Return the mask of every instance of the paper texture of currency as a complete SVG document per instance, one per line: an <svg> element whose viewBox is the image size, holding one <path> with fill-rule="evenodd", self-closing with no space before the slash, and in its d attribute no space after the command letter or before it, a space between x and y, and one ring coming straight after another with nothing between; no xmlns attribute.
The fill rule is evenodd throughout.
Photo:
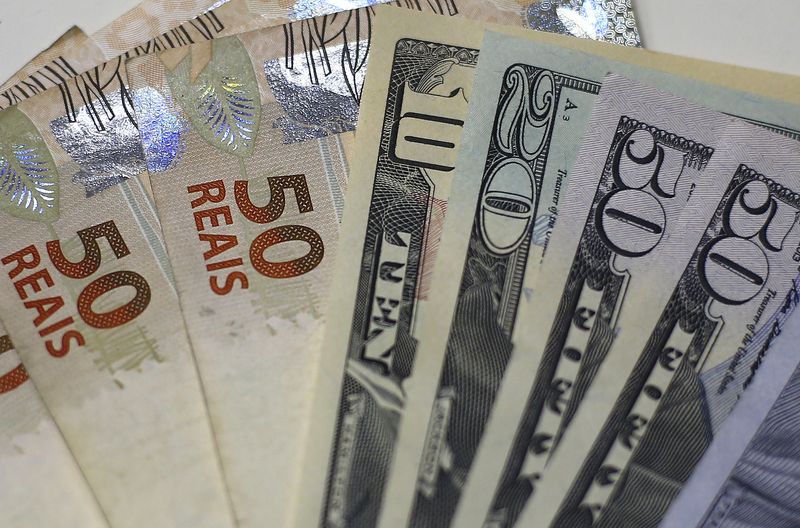
<svg viewBox="0 0 800 528"><path fill-rule="evenodd" d="M535 351L535 347L519 344L520 331L530 337L531 322L538 324L539 313L531 310L531 316L523 317L524 310L530 310L537 301L543 305L545 301L541 292L551 288L554 296L557 282L556 275L567 273L564 262L571 262L568 249L561 258L553 261L552 269L554 276L544 282L545 286L528 291L526 298L534 301L523 302L516 320L526 320L528 324L516 327L513 344L526 352L517 361L528 362L521 368L513 368L508 363L508 355L493 355L498 359L484 364L482 354L475 359L481 366L461 367L464 371L481 370L484 390L471 400L465 399L463 393L458 400L470 410L467 419L471 418L477 405L489 407L503 374L507 372L516 388L506 396L506 403L498 404L504 410L495 421L501 425L487 432L486 448L481 447L481 455L477 461L476 477L468 480L459 521L463 522L487 515L502 526L512 524L533 490L531 480L540 473L552 443L549 439L559 434L560 415L549 410L565 411L564 417L571 416L592 376L592 370L582 369L578 383L577 398L572 400L570 408L563 408L563 401L554 407L544 405L546 399L560 395L566 400L570 392L558 391L548 394L549 382L540 383L538 391L529 402L525 391L530 391L539 359L526 351ZM702 103L733 110L742 115L749 115L754 119L786 125L790 124L793 115L796 123L800 115L794 107L715 87L622 63L611 62L594 55L585 55L527 40L523 41L488 33L486 45L491 50L491 70L498 79L490 82L495 86L501 85L499 78L505 68L520 63L578 78L586 82L599 82L607 70L615 70L658 85ZM417 392L419 396L410 390L411 411L419 417L406 422L405 426L411 428L401 443L403 447L416 444L417 458L424 470L426 464L433 466L434 451L421 443L419 434L428 424L428 416L435 416L438 403L436 394L430 380L426 386L421 380ZM474 457L474 448L480 440L483 423L472 420L465 422L469 434L453 433L449 439L454 444L467 442L468 449L458 452L454 460L461 460L461 471L454 474L462 474ZM670 72L675 68L672 57L605 46L606 52L624 60L638 61ZM442 300L438 311L452 313L456 297L457 280L451 275L435 280L438 287L450 292L450 299ZM436 376L444 350L441 344L425 355L423 372L430 377ZM735 68L726 72L718 70L708 77L721 83L735 84L744 72ZM450 256L450 251L465 253L467 232L463 222L454 221L452 230L461 233L461 246L442 250ZM698 61L681 64L680 69L701 77L709 72L707 64ZM567 376L570 372L548 370L544 364L542 372L547 371L552 380L564 380L565 389L571 388L576 378ZM455 342L450 351L453 365L466 365L466 356L459 353L465 345ZM447 381L443 381L436 390L444 393L446 388L457 386L459 382L452 370ZM442 344L441 328L447 325L446 319L440 326L431 321L429 335L437 334ZM392 504L408 503L407 495L399 495L402 491L393 496ZM549 236L550 247L560 245L556 232ZM571 188L568 176L560 185L562 193ZM402 485L406 491L414 480L406 476ZM467 322L465 327L473 336L476 324ZM446 462L440 462L438 472L447 474ZM522 284L510 282L512 292L516 288L523 291ZM463 377L463 383L474 383L475 376ZM466 209L474 211L477 193L473 201ZM499 343L508 348L510 336ZM547 236L548 226L544 223L542 235ZM422 497L422 476L417 497ZM652 317L657 317L658 311L650 307ZM422 418L424 425L412 426ZM413 462L397 465L408 468ZM608 342L600 340L599 345L608 346ZM752 76L758 76L758 72L747 72ZM541 440L533 450L528 448ZM544 309L546 313L552 314L552 309ZM602 52L602 46L592 46ZM493 364L494 372L489 368L487 364ZM605 318L614 314L606 312ZM446 429L454 426L448 422Z"/></svg>
<svg viewBox="0 0 800 528"><path fill-rule="evenodd" d="M726 131L707 169L715 186L697 186L680 222L684 228L663 260L654 263L646 280L660 286L637 298L626 293L637 308L634 315L618 323L616 341L584 396L582 404L519 522L528 525L565 527L591 521L595 526L656 525L702 455L714 434L755 374L767 347L748 347L762 327L780 328L788 315L782 309L788 293L793 291L797 267L794 257L800 240L798 179L800 142L752 125L738 123ZM645 305L664 307L656 321L643 317ZM661 280L666 270L683 266L679 281ZM633 86L629 91L615 90L630 101L644 93L641 87ZM681 257L688 252L692 258L687 262Z"/></svg>
<svg viewBox="0 0 800 528"><path fill-rule="evenodd" d="M0 501L4 525L22 528L39 528L44 526L58 528L84 527L89 528L103 528L107 525L97 502L62 436L32 383L13 346L11 340L0 324L0 414L3 426L0 430L0 486L3 490Z"/></svg>
<svg viewBox="0 0 800 528"><path fill-rule="evenodd" d="M137 173L143 171L143 155L134 124L131 95L115 76L103 90L67 107L59 89L53 89L0 112L0 296L0 315L30 375L113 526L218 527L232 526L232 517L199 382L154 209Z"/></svg>
<svg viewBox="0 0 800 528"><path fill-rule="evenodd" d="M795 498L800 470L798 466L797 438L800 433L797 418L799 373L796 343L800 337L800 319L795 312L800 298L796 289L781 309L792 314L780 328L765 326L749 345L756 347L771 345L753 382L722 426L689 480L672 505L660 526L664 528L700 527L704 528L747 527L789 528L800 525L800 515Z"/></svg>

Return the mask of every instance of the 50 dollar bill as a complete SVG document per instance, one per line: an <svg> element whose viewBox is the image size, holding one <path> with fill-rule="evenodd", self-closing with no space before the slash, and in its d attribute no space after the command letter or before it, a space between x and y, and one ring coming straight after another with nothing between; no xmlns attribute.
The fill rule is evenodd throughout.
<svg viewBox="0 0 800 528"><path fill-rule="evenodd" d="M762 332L779 332L788 316L785 304L794 297L798 268L794 256L800 240L800 195L797 190L800 146L797 140L743 124L727 131L710 169L716 186L697 190L695 205L681 218L686 230L674 245L691 254L676 284L638 301L640 305L651 303L664 307L656 321L631 317L621 331L617 348L599 369L596 383L589 388L583 406L554 456L542 482L542 491L528 506L525 518L546 526L571 526L590 518L597 527L632 523L657 524L722 423L756 374L764 356L770 352L770 340L749 346ZM657 281L667 262L654 266L649 277Z"/></svg>

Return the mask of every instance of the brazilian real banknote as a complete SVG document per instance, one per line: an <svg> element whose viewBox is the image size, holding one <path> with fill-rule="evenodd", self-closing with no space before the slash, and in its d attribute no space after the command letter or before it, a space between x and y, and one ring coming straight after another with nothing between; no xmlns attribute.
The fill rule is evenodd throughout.
<svg viewBox="0 0 800 528"><path fill-rule="evenodd" d="M298 508L299 524L371 526L376 522L398 422L404 406L403 381L410 376L414 358L415 327L425 316L425 305L448 194L449 182L469 97L472 71L476 65L480 33L465 23L447 28L453 39L436 38L438 18L410 18L387 7L378 9L377 42L369 71L373 81L365 95L358 136L368 138L359 143L352 175L357 179L349 194L350 221L345 213L345 246L350 250L340 258L331 299L328 326L311 427L310 444L300 491L305 494ZM545 11L545 6L504 3L455 2L451 5L467 18L525 26L538 21L529 14ZM614 32L605 30L601 37L614 40ZM325 467L324 478L320 478L319 467ZM319 511L307 504L322 505Z"/></svg>
<svg viewBox="0 0 800 528"><path fill-rule="evenodd" d="M37 528L45 526L56 528L68 528L78 526L89 528L104 528L108 526L96 500L66 443L23 366L10 338L0 324L0 414L3 426L0 430L0 485L3 490L0 503L4 524L21 528Z"/></svg>
<svg viewBox="0 0 800 528"><path fill-rule="evenodd" d="M667 528L699 527L789 528L800 524L796 498L800 468L797 439L800 429L797 415L800 373L796 343L800 337L800 319L797 310L800 293L796 279L794 287L779 310L784 314L790 314L784 324L763 325L748 346L760 349L770 348L769 353L763 354L759 373L722 426L692 475L670 508L660 526Z"/></svg>
<svg viewBox="0 0 800 528"><path fill-rule="evenodd" d="M697 185L679 222L681 233L664 240L669 251L640 278L652 285L643 295L629 287L625 299L637 308L617 324L618 332L569 428L552 456L532 500L526 506L519 523L536 526L656 526L724 420L754 376L768 347L748 347L762 327L781 328L787 316L783 307L788 294L793 296L798 269L795 257L800 241L800 155L800 142L793 138L740 122L724 131L706 171L713 185ZM665 108L672 97L654 94L621 78L609 78L604 87L616 86L598 105L592 119L617 119L621 100ZM678 280L666 271L680 269ZM652 306L659 307L656 319L651 318ZM605 108L598 106L610 100L614 103ZM630 236L629 241L647 240Z"/></svg>
<svg viewBox="0 0 800 528"><path fill-rule="evenodd" d="M536 281L544 248L559 243L553 229L575 177L571 166L582 138L585 123L606 71L614 68L700 101L781 123L795 110L791 106L665 73L683 72L727 85L750 88L736 82L747 76L743 70L646 52L533 34L524 41L488 32L482 50L486 62L479 65L475 88L482 94L474 99L459 163L440 253L464 270L440 269L434 277L433 311L439 315L421 324L419 373L408 391L408 410L401 430L384 513L385 525L449 525L460 503L465 512L455 523L482 522L491 506L490 518L500 525L512 525L532 490L531 484L546 460L548 443L533 450L524 430L516 440L522 447L506 462L504 458L520 417L512 414L493 439L482 462L475 459L497 392L507 372L530 385L539 359L528 346L517 343L528 331L537 312L530 307L542 297ZM567 271L564 257L557 260L548 283L556 283ZM470 477L473 463L479 464L479 477ZM543 423L546 429L558 428L559 414L552 424ZM567 46L589 51L592 55L570 51ZM671 214L679 214L682 204L676 204ZM516 394L520 406L527 397ZM570 379L551 372L553 379Z"/></svg>
<svg viewBox="0 0 800 528"><path fill-rule="evenodd" d="M17 347L26 368L85 475L110 523L115 526L233 526L232 516L201 389L182 319L172 276L154 210L141 181L135 177L141 151L132 121L126 119L126 94L119 84L81 107L67 107L59 89L54 88L0 112L0 308L0 317Z"/></svg>
<svg viewBox="0 0 800 528"><path fill-rule="evenodd" d="M111 522L123 526L142 524L151 517L170 526L194 525L225 526L232 522L227 494L220 475L219 465L179 308L174 277L167 256L146 175L148 161L140 142L134 105L146 102L130 90L121 58L96 67L2 112L2 200L4 285L19 301L5 304L2 316L21 348L22 357L87 476ZM118 423L130 420L132 429L125 442L116 442ZM157 163L166 164L178 153L163 142ZM291 42L304 40L313 22L305 22ZM307 49L324 50L317 33ZM281 28L279 42L294 29ZM334 30L327 37L343 39ZM189 38L170 47L189 44ZM158 51L154 45L141 53ZM39 292L43 300L29 298Z"/></svg>
<svg viewBox="0 0 800 528"><path fill-rule="evenodd" d="M353 133L370 45L371 9L366 8L248 33L128 62L128 69L148 171L187 327L205 391L224 469L240 526L287 526L299 466L319 348L316 336L323 322L322 307L328 295L332 263L335 258L348 164L346 152Z"/></svg>

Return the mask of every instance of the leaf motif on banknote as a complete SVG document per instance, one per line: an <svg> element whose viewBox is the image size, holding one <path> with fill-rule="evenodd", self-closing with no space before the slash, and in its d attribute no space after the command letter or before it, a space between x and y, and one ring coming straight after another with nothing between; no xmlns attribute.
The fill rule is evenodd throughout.
<svg viewBox="0 0 800 528"><path fill-rule="evenodd" d="M211 58L196 78L192 78L192 67L196 48L185 56L174 70L166 70L166 78L175 97L200 135L211 144L223 150L244 158L251 154L260 123L261 113L258 82L247 51L236 37L212 41Z"/></svg>
<svg viewBox="0 0 800 528"><path fill-rule="evenodd" d="M284 34L286 41L286 50L284 59L272 59L265 62L265 73L269 86L285 113L274 125L284 131L284 141L290 143L355 130L365 73L371 45L373 12L370 8L345 12L328 17L324 25L311 20L295 22L284 26Z"/></svg>
<svg viewBox="0 0 800 528"><path fill-rule="evenodd" d="M59 212L59 195L58 172L47 145L30 119L20 109L10 109L0 114L0 209L22 219L50 222L58 218Z"/></svg>

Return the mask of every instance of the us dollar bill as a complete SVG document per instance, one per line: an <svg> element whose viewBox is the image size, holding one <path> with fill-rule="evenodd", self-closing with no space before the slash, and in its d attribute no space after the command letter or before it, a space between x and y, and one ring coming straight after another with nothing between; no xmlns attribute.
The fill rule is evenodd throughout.
<svg viewBox="0 0 800 528"><path fill-rule="evenodd" d="M331 303L333 320L329 322L315 408L309 452L302 489L308 498L298 510L304 523L334 525L374 525L380 504L382 487L394 446L395 428L404 406L402 384L410 375L413 364L417 321L423 319L435 254L444 214L450 179L463 120L481 33L466 25L447 28L464 32L460 40L434 39L440 18L414 19L387 8L379 8L379 17L391 16L393 20L375 31L381 39L375 48L395 51L374 56L370 71L378 71L372 84L385 87L364 93L366 117L359 124L359 137L375 137L359 147L358 167L352 173L359 182L348 197L349 208L365 216L344 225L345 247L360 249L341 258ZM553 5L531 7L473 0L440 3L442 13L480 20L569 32L566 28L544 24ZM620 33L607 31L596 37L616 41ZM343 372L347 360L345 379L329 378L331 372ZM324 502L321 514L304 506ZM638 36L621 39L624 44L638 45ZM319 466L328 468L324 481L317 474ZM337 304L341 301L353 306L343 310ZM361 269L360 277L351 274L354 269ZM336 400L340 409L330 408ZM400 119L394 132L392 123Z"/></svg>
<svg viewBox="0 0 800 528"><path fill-rule="evenodd" d="M423 316L427 294L424 272L432 263L445 206L468 101L481 36L480 25L454 20L455 31L442 43L437 17L415 17L391 8L379 9L374 52L366 82L340 243L345 248L337 262L309 437L301 499L296 520L297 526L375 526L381 502L382 490L392 452L395 432L403 410L403 380L411 374L414 356L414 321Z"/></svg>
<svg viewBox="0 0 800 528"><path fill-rule="evenodd" d="M66 443L23 366L9 336L0 323L0 414L3 426L0 430L0 484L3 488L0 504L5 524L22 528L37 528L42 526L63 527L84 526L88 528L104 528L108 526L96 500Z"/></svg>
<svg viewBox="0 0 800 528"><path fill-rule="evenodd" d="M477 340L486 336L473 330L490 326L473 324L468 318L477 311L461 311L459 341L450 342L450 326L456 302L474 298L460 289L460 281L471 285L470 295L495 279L489 274L478 273L460 274L448 268L435 273L432 311L440 316L421 325L417 365L420 373L408 387L406 412L396 445L395 463L388 483L382 521L391 526L407 523L416 495L425 508L412 510L416 520L432 518L436 508L448 509L433 498L436 485L446 480L451 499L457 486L462 485L474 456L470 450L479 442L484 420L506 366L498 351L513 345L511 335L493 331L499 321L491 323L492 333L504 344L493 350L498 354L480 354L473 357L480 377L468 376L467 359L457 354L468 336ZM797 95L783 88L797 82L791 78L728 66L536 32L523 34L529 42L514 47L512 39L497 48L492 56L493 90L500 91L502 70L517 61L546 70L564 72L588 83L598 83L609 68L623 71L628 76L658 84L694 100L758 119L788 125L792 121L793 109L784 104L770 109L774 102L759 97L753 105L747 103L751 96L729 90L734 88L794 102L798 101ZM475 226L480 224L480 208L476 208L485 158L487 138L482 145L473 143L469 118L465 140L470 146L461 150L464 161L456 173L471 174L454 185L440 252L447 261L460 263L478 235ZM504 475L506 500L491 517L511 523L529 494L524 474L513 473L521 467L511 467ZM502 293L494 292L497 307L509 296L520 295L522 305L536 290L531 288L536 269L530 256L523 280L507 280ZM474 516L484 516L490 493L479 486L464 504ZM550 222L542 215L529 234L534 252L550 237ZM483 107L496 102L480 96L471 103L472 108L483 108L484 134L488 138L494 113ZM483 389L471 400L452 388L459 384L456 369L461 369L461 382ZM445 351L450 365L449 384L441 383ZM483 69L479 65L475 90L484 90ZM728 90L692 82L688 78L724 85ZM558 153L545 168L565 162ZM569 177L561 179L559 194L564 195ZM510 58L497 56L500 48L509 50ZM586 52L591 55L571 54L568 49ZM465 261L466 268L479 262L474 259ZM458 423L469 423L467 429L459 429ZM449 442L462 446L454 451ZM459 405L471 411L458 412Z"/></svg>
<svg viewBox="0 0 800 528"><path fill-rule="evenodd" d="M438 317L428 317L419 323L418 367L412 383L407 384L408 406L400 431L381 524L387 526L449 526L496 393L512 351L519 307L532 292L539 266L568 183L568 175L600 84L553 70L517 63L499 67L494 55L483 55L475 78L472 101L454 178L439 256L447 265L434 273L431 311ZM455 273L453 267L463 266L463 271Z"/></svg>
<svg viewBox="0 0 800 528"><path fill-rule="evenodd" d="M461 507L471 512L455 522L463 523L486 514L497 482L515 425L506 426L507 438L493 440L479 473L486 476L468 478L497 391L506 372L520 333L525 333L534 317L519 314L541 294L535 281L544 245L558 243L552 228L559 213L559 197L569 192L572 176L570 166L580 141L584 123L605 72L618 67L630 75L666 86L699 101L713 102L767 119L781 120L788 105L765 109L765 101L742 108L743 94L638 67L637 61L667 71L708 72L709 65L698 61L674 65L671 57L547 36L532 36L523 41L488 32L484 45L489 54L486 67L479 66L475 87L483 95L475 97L459 162L440 253L450 262L464 263L464 272L442 269L435 274L432 310L440 316L423 322L420 332L419 373L408 390L408 408L401 430L382 520L390 526L404 523L442 525L450 522L465 486L469 493ZM498 193L490 184L496 168L504 165L495 154L495 135L514 128L503 127L506 108L516 108L499 94L513 92L509 74L525 67L532 73L528 86L533 101L552 101L559 114L552 120L551 137L534 170L544 172L544 188L537 188L538 211L523 204L504 215L495 215ZM498 512L490 516L511 524L529 495L522 457L505 470L497 508ZM498 233L522 248L510 265L497 244L487 244L487 235ZM539 98L533 89L538 78L554 75L560 79L552 93ZM512 180L521 186L506 193L511 197L528 196L526 177ZM539 39L593 51L596 55L586 55L544 44ZM717 71L714 78L735 84L740 71ZM530 376L523 383L530 384L534 367L526 366L515 374ZM545 123L548 116L543 106L533 113ZM534 218L526 227L525 215L515 213L524 210ZM611 61L603 56L613 56L632 64ZM540 124L536 119L519 119L521 123ZM526 137L518 132L512 145ZM531 127L532 137L540 130Z"/></svg>
<svg viewBox="0 0 800 528"><path fill-rule="evenodd" d="M83 93L85 100L68 100L57 87L0 112L0 304L0 315L30 375L113 526L233 526L233 518L199 382L155 211L139 174L144 171L143 154L133 116L132 97L117 71L102 85Z"/></svg>
<svg viewBox="0 0 800 528"><path fill-rule="evenodd" d="M777 527L798 525L800 518L794 499L798 470L798 455L796 439L799 432L796 414L800 372L795 344L800 337L800 320L797 313L797 306L800 296L797 280L780 310L789 316L781 326L764 326L748 347L770 346L771 350L764 358L758 374L719 430L694 472L672 504L660 526L667 528L736 526L751 527Z"/></svg>
<svg viewBox="0 0 800 528"><path fill-rule="evenodd" d="M539 327L542 313L553 314L555 309L544 307L548 295L551 303L561 302L563 284L572 284L568 302L577 302L580 297L581 273L568 280L565 262L575 263L593 253L580 250L579 233L571 233L571 239L561 239L557 223L550 240L549 256L557 248L550 273L533 286L533 300L522 305L518 320L536 321L536 325L523 325L512 341L516 350L525 350L497 371L495 385L499 385L504 373L509 376L506 398L496 403L499 416L492 418L502 425L485 428L482 446L465 488L456 522L466 522L477 517L502 526L513 526L522 508L535 489L535 483L555 443L579 405L583 394L592 381L595 370L610 347L617 347L613 340L626 317L639 313L639 308L625 308L624 299L636 299L636 284L644 293L652 286L635 280L636 274L649 269L649 263L621 273L620 262L634 263L644 258L616 256L611 259L597 259L605 268L609 282L604 289L594 282L597 295L602 295L605 308L599 311L603 323L587 331L582 346L572 342L582 333L568 332L567 318L559 334L554 334L547 356L538 357L535 350L543 350L549 322ZM546 45L529 38L525 41L488 33L485 45L494 59L489 63L506 67L518 63L565 72L589 82L600 82L605 72L611 70L652 83L698 102L780 126L789 124L800 117L793 106L761 98L753 105L744 102L753 96L642 68L643 63L658 69L696 76L718 66L700 62L675 64L672 57L634 50L613 49L617 63L597 55L603 47L579 43L594 54L586 54ZM739 71L718 71L708 78L731 85L740 79ZM583 359L575 362L560 356L558 349L578 349ZM429 406L436 394L429 393L414 406ZM431 333L448 332L446 319L441 328L432 322ZM664 281L677 280L678 269L661 276ZM529 345L534 332L540 332L536 346ZM598 243L585 245L602 250L606 245L597 239ZM537 389L532 389L533 373L538 370ZM658 318L657 308L650 307L649 318ZM436 367L429 363L423 371L433 374ZM568 195L576 191L573 180L568 186ZM442 311L452 310L451 305L441 305ZM659 252L670 251L661 242ZM588 273L588 278L594 281L598 276ZM587 356L586 346L595 351ZM459 357L453 348L453 362ZM616 301L610 294L617 291ZM598 264L592 273L603 267ZM423 357L435 357L435 352ZM568 317L565 310L560 317Z"/></svg>
<svg viewBox="0 0 800 528"><path fill-rule="evenodd" d="M676 285L667 290L651 291L650 298L639 300L639 305L652 304L655 297L664 308L656 321L629 318L618 339L619 346L601 367L581 409L550 463L541 483L541 493L535 494L520 522L535 522L543 526L616 526L634 523L655 527L704 452L719 427L755 375L770 346L748 347L762 329L779 330L788 316L783 308L788 293L793 296L798 269L795 257L800 240L798 179L800 146L797 139L739 123L727 132L709 169L717 185L711 189L698 189L694 206L681 219L686 229L676 240L692 254ZM653 266L649 279L659 281L667 261Z"/></svg>

